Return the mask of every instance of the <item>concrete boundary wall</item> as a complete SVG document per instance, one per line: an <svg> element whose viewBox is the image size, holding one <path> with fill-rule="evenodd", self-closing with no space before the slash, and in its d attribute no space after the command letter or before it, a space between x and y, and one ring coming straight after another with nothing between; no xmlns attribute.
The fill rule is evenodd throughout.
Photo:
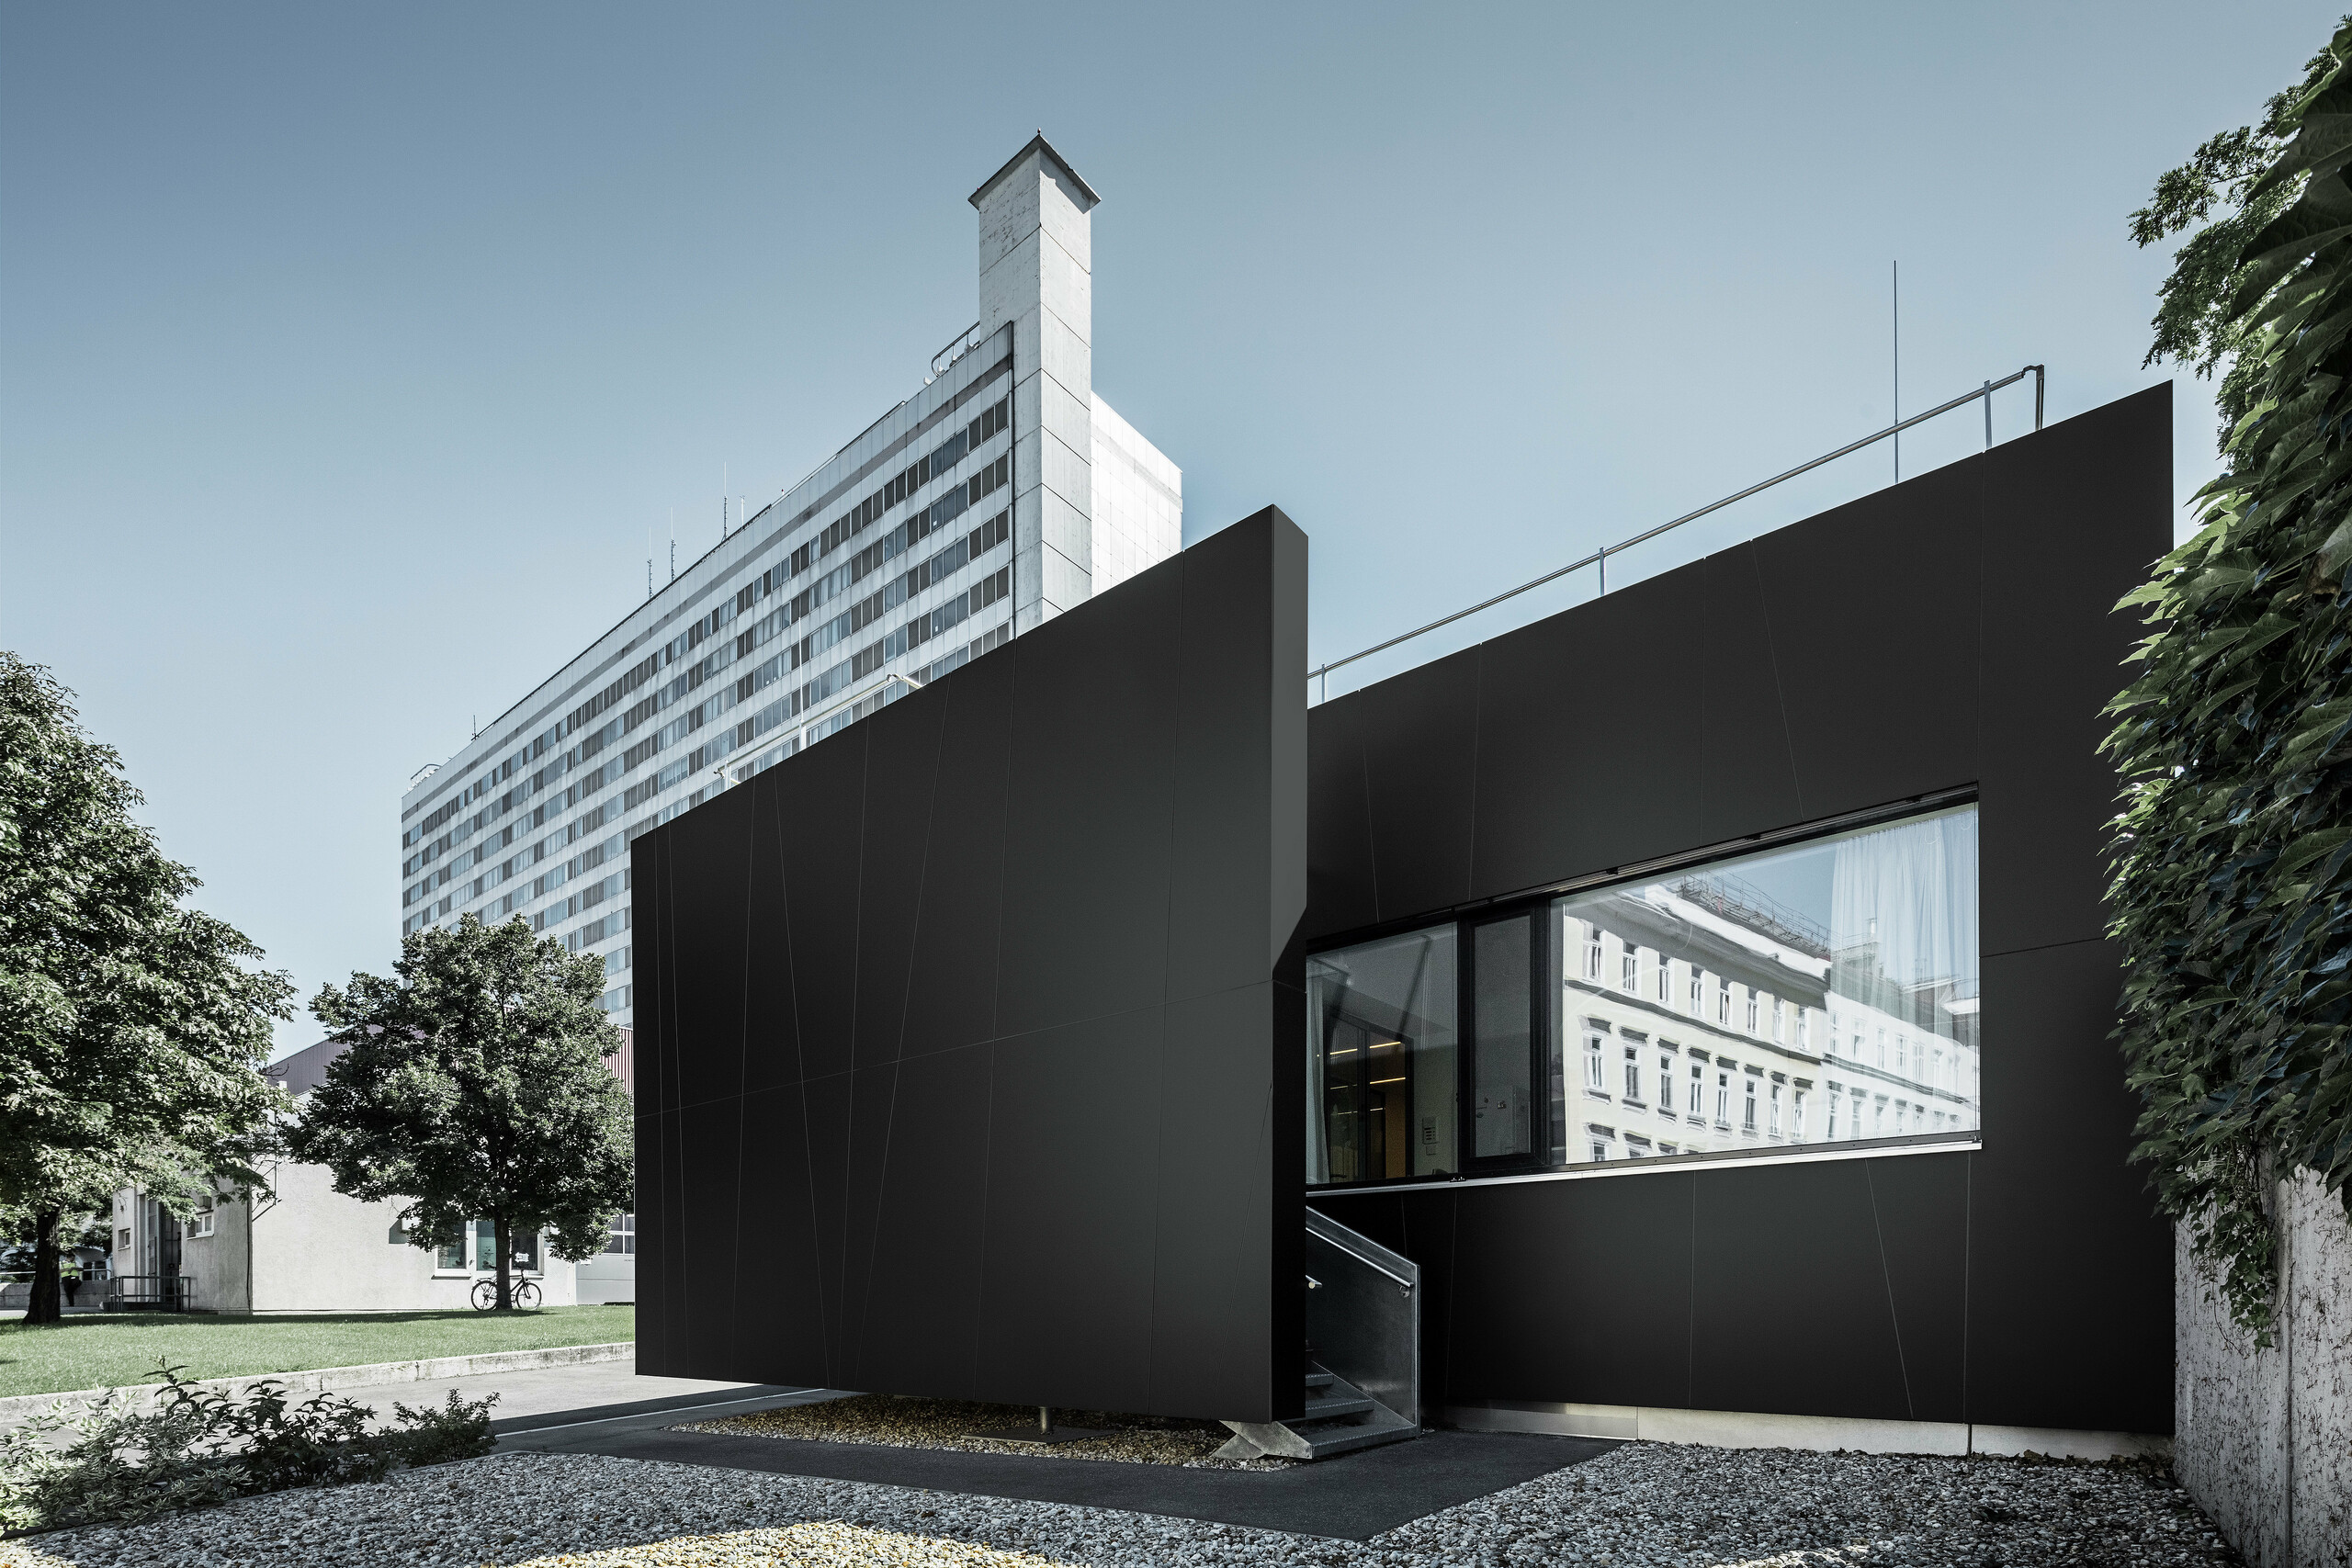
<svg viewBox="0 0 2352 1568"><path fill-rule="evenodd" d="M1675 1443L1721 1448L1777 1448L1826 1452L1850 1450L1870 1453L2013 1457L2030 1453L2051 1458L2095 1460L2164 1456L2171 1452L2171 1438L2158 1435L1912 1420L1873 1419L1595 1404L1555 1404L1494 1401L1446 1409L1446 1424L1468 1431L1516 1432Z"/></svg>
<svg viewBox="0 0 2352 1568"><path fill-rule="evenodd" d="M274 1381L299 1395L556 1366L626 1360L635 1356L634 1340L594 1345L548 1348L204 1380L189 1386L235 1394L243 1393L266 1381ZM14 1423L44 1412L61 1402L76 1410L87 1407L118 1390L102 1388L0 1398L0 1423ZM145 1391L150 1396L164 1385L157 1382L124 1386L133 1392Z"/></svg>
<svg viewBox="0 0 2352 1568"><path fill-rule="evenodd" d="M2339 1199L2325 1192L2316 1174L2300 1171L2276 1188L2280 1286L2275 1347L2260 1350L2230 1319L2224 1301L2193 1264L2185 1230L2176 1234L2176 1472L2183 1483L2254 1568L2352 1568L2352 1225Z"/></svg>

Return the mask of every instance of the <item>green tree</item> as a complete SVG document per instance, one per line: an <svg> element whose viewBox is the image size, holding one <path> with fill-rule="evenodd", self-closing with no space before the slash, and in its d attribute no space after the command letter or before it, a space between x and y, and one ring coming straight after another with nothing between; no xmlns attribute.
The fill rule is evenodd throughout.
<svg viewBox="0 0 2352 1568"><path fill-rule="evenodd" d="M2145 245L2214 219L2181 246L2163 297L2151 358L2177 357L2205 374L2228 364L2219 392L2226 472L2199 492L2201 528L2123 603L2145 605L2153 632L2137 651L2140 675L2111 706L2119 723L2106 744L2125 782L2113 840L2112 928L2128 961L2120 1036L2143 1110L2137 1128L2163 1208L2183 1222L2238 1321L2268 1343L2277 1270L2270 1182L2301 1167L2352 1200L2352 184L2351 17L2296 86L2270 101L2261 123L2215 138L2158 184L2154 203L2132 217L2132 235Z"/></svg>
<svg viewBox="0 0 2352 1568"><path fill-rule="evenodd" d="M262 1075L277 1020L289 1017L290 979L255 967L261 952L236 930L180 902L201 884L187 867L167 860L130 812L143 798L123 777L118 754L82 732L69 694L42 668L0 649L0 1206L24 1211L34 1239L35 1276L26 1323L52 1323L60 1316L60 1231L68 1221L109 1206L116 1189L133 1185L169 1198L190 1196L220 1180L258 1190L285 1095Z"/></svg>
<svg viewBox="0 0 2352 1568"><path fill-rule="evenodd" d="M333 1063L288 1136L294 1157L328 1168L336 1190L365 1201L406 1200L401 1222L413 1245L429 1247L460 1234L469 1219L490 1219L496 1228L498 1309L510 1310L513 1237L547 1231L556 1256L577 1261L603 1250L605 1215L633 1207L633 1148L628 1096L605 1059L619 1050L619 1035L600 1007L604 970L596 957L571 955L558 940L537 941L520 919L492 927L468 914L453 930L429 930L406 936L393 978L355 972L348 987L324 987L311 1006L314 1015L351 1043Z"/></svg>

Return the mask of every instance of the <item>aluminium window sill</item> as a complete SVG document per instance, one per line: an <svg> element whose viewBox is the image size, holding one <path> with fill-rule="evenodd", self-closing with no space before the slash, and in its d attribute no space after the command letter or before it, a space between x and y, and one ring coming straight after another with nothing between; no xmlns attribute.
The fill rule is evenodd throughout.
<svg viewBox="0 0 2352 1568"><path fill-rule="evenodd" d="M1616 1178L1692 1168L1750 1168L1860 1158L1982 1151L1981 1133L1962 1133L1941 1135L1932 1134L1885 1140L1851 1140L1785 1145L1777 1150L1765 1149L1656 1155L1508 1175L1465 1176L1412 1181L1370 1181L1306 1187L1307 1199L1408 1191L1457 1190L1464 1188Z"/></svg>

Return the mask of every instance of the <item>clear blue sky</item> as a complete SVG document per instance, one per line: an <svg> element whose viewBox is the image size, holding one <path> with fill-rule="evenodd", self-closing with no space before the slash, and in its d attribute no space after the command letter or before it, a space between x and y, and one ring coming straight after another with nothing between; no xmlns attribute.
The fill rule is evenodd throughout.
<svg viewBox="0 0 2352 1568"><path fill-rule="evenodd" d="M1188 540L1273 501L1313 537L1313 652L1319 661L1476 599L1877 427L1890 415L1888 261L1903 262L1902 389L1906 412L2041 359L2058 419L2162 378L2139 367L2163 258L2129 245L2124 216L2207 133L2246 121L2326 38L2335 13L2321 5L1399 6L34 6L0 9L0 638L74 687L89 728L121 748L167 851L204 876L203 905L249 931L309 994L397 951L399 793L642 597L646 533L676 513L683 560L717 539L721 466L754 502L774 496L918 384L928 355L975 314L973 188L1041 126L1105 198L1095 216L1097 389L1184 468ZM1645 574L1885 482L1884 448L1648 548L1622 570ZM2181 381L2176 469L2183 495L2212 471L2207 389ZM1973 413L1905 445L1907 472L1982 444ZM2022 429L2030 401L2010 393L1998 428Z"/></svg>

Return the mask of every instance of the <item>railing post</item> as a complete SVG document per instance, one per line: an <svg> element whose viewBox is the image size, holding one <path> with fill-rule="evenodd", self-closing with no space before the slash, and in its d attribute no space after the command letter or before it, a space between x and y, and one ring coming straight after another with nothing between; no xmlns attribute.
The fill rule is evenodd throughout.
<svg viewBox="0 0 2352 1568"><path fill-rule="evenodd" d="M1607 591L1606 573L1606 562L1607 549L1604 546L1600 552L1598 561L1599 580L1598 595L1605 595Z"/></svg>
<svg viewBox="0 0 2352 1568"><path fill-rule="evenodd" d="M1993 443L1992 420L1992 387L1988 378L1984 384L1984 445L1988 452Z"/></svg>

